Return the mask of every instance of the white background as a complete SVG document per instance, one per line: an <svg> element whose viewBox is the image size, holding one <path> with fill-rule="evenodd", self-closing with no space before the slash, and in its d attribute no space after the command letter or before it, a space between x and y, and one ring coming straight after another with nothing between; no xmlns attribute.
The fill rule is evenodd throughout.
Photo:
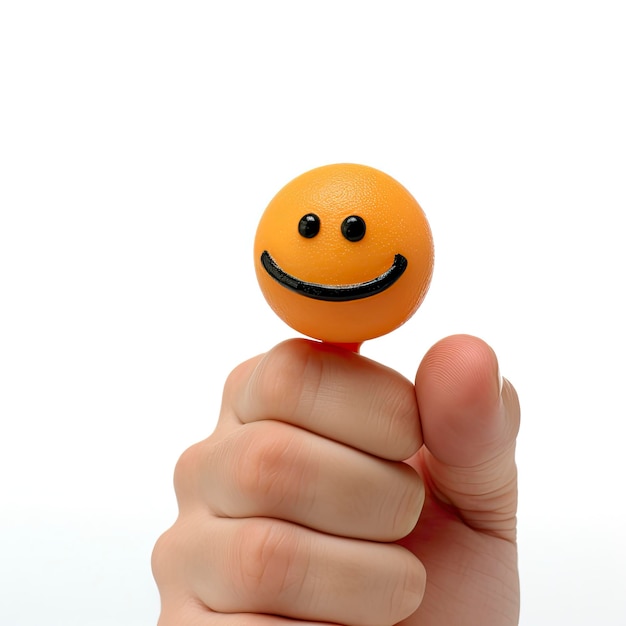
<svg viewBox="0 0 626 626"><path fill-rule="evenodd" d="M256 221L273 194L291 178L315 166L340 161L360 162L385 170L409 188L426 211L434 232L437 254L433 286L417 315L397 332L366 344L362 352L411 376L425 350L440 337L462 331L485 337L500 355L502 372L519 388L524 412L518 459L521 476L520 547L524 626L625 625L624 392L626 101L626 22L619 2L366 2L329 1L287 2L28 2L0 3L0 624L4 626L155 625L159 599L148 568L152 544L177 515L170 475L182 449L212 432L224 378L235 364L293 334L267 307L255 282L251 254Z"/></svg>

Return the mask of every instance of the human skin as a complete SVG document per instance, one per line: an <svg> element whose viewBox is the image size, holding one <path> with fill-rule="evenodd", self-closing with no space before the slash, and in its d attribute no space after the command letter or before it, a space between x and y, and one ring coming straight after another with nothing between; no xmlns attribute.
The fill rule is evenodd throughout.
<svg viewBox="0 0 626 626"><path fill-rule="evenodd" d="M520 406L511 383L500 378L496 356L487 343L461 334L442 340L430 349L418 369L414 384L390 368L340 348L306 340L290 340L234 369L226 382L220 416L214 434L184 452L175 469L175 487L179 505L179 518L158 540L153 553L153 569L162 600L159 626L285 626L290 623L367 626L510 626L518 623L519 603L516 539L517 480L514 453Z"/></svg>

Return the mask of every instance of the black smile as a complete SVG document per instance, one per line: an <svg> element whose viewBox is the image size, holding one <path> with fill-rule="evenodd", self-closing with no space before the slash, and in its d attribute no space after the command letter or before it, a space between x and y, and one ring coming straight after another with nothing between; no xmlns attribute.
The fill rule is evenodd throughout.
<svg viewBox="0 0 626 626"><path fill-rule="evenodd" d="M301 280L285 272L274 260L268 252L264 251L261 256L261 263L270 276L283 286L295 292L312 299L335 302L342 302L366 298L377 294L387 289L397 281L407 268L408 262L402 254L396 254L390 268L372 280L352 285L346 285L330 286Z"/></svg>

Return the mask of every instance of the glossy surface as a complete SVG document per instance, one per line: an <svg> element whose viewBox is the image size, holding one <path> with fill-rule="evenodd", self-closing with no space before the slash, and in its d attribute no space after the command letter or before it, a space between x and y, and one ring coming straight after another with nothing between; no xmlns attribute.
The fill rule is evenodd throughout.
<svg viewBox="0 0 626 626"><path fill-rule="evenodd" d="M295 330L314 338L335 343L356 343L382 335L398 327L413 314L424 298L432 276L434 255L431 231L422 209L410 193L397 181L379 170L357 164L335 164L314 169L294 179L276 194L262 215L256 234L254 252L257 277L264 296L275 312Z"/></svg>

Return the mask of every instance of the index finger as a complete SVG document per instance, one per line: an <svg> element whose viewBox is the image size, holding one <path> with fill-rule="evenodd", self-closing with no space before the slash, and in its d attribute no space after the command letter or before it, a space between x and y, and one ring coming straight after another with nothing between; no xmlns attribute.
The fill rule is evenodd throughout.
<svg viewBox="0 0 626 626"><path fill-rule="evenodd" d="M388 460L405 460L414 454L421 445L422 439L417 406L413 384L399 373L362 356L332 345L301 339L283 342L264 355L248 362L230 378L226 386L221 420L236 419L243 424L264 420L276 420L288 423Z"/></svg>

